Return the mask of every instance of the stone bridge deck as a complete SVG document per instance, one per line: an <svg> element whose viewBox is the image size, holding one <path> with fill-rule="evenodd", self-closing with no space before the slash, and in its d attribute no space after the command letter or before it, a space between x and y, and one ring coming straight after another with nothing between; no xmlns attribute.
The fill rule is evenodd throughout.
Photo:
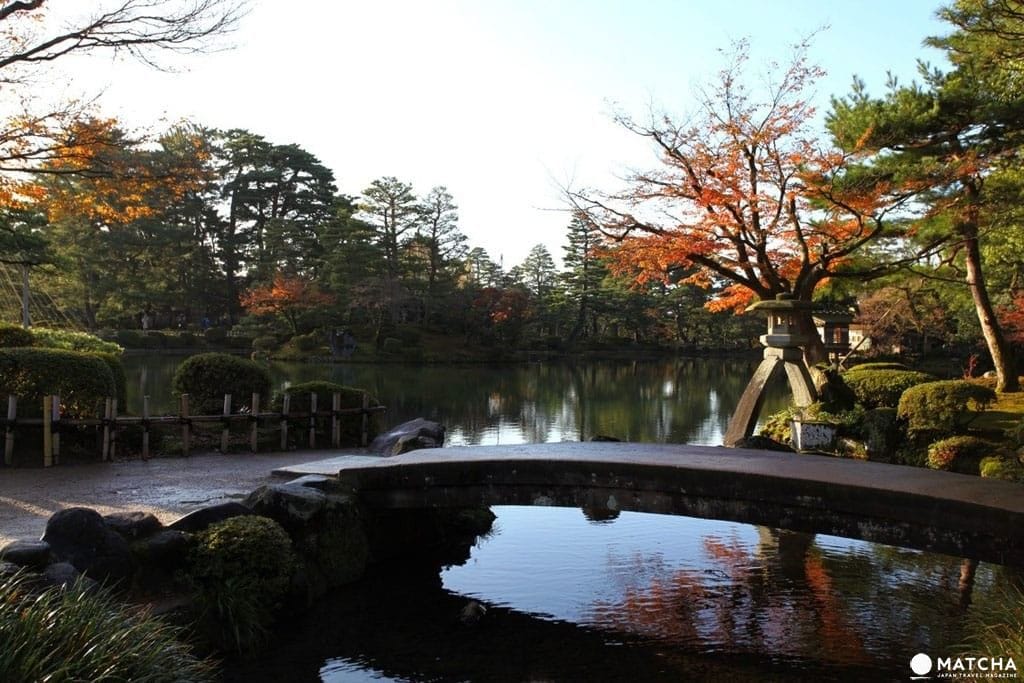
<svg viewBox="0 0 1024 683"><path fill-rule="evenodd" d="M1024 485L924 469L818 456L671 444L585 443L484 446L421 450L395 457L341 456L285 468L277 472L289 475L319 474L338 478L369 506L380 508L492 505L550 505L674 514L752 523L808 532L833 534L1024 567Z"/></svg>

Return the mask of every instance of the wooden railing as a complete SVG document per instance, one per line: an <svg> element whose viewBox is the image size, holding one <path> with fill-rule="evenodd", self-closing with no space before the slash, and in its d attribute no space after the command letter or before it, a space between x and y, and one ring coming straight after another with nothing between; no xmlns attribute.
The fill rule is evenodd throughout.
<svg viewBox="0 0 1024 683"><path fill-rule="evenodd" d="M8 396L6 419L0 421L4 428L4 465L13 465L17 427L40 427L42 432L43 466L48 467L60 462L60 433L63 428L94 426L102 430L100 459L106 461L116 457L118 446L118 428L130 425L140 425L142 429L141 454L144 459L150 457L150 430L155 425L180 425L183 456L190 455L193 436L192 425L204 423L222 423L220 452L228 452L231 424L241 422L249 423L249 448L254 453L258 451L260 423L278 422L281 451L288 448L289 421L308 420L308 448L317 448L317 423L320 418L330 418L330 446L337 449L341 444L341 416L360 415L360 445L367 446L369 437L370 415L387 411L385 406L370 406L368 394L363 394L361 408L340 408L341 393L333 393L331 409L318 410L316 393L309 394L310 411L290 411L292 394L284 394L281 411L260 411L261 395L253 393L249 411L232 413L232 395L224 394L222 413L214 415L191 415L189 408L189 394L180 395L178 415L150 416L149 396L143 397L142 416L119 415L117 398L105 398L103 418L73 418L61 415L60 396L43 396L41 417L19 418L17 396Z"/></svg>

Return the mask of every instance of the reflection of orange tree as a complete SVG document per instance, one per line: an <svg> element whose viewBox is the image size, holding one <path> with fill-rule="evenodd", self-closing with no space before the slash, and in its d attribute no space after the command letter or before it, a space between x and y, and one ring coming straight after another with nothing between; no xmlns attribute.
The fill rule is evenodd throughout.
<svg viewBox="0 0 1024 683"><path fill-rule="evenodd" d="M782 545L753 552L735 539L727 542L717 538L704 538L704 550L710 563L704 568L660 572L645 579L643 585L626 586L620 601L597 601L591 608L588 621L602 627L635 633L680 644L697 644L703 649L749 651L819 658L846 664L866 663L870 659L863 647L863 639L844 615L843 598L833 590L831 579L819 558L808 553L809 544ZM633 576L649 575L650 565L641 554L633 558ZM798 564L783 556L794 551L805 555ZM785 571L786 567L802 567L801 577ZM794 590L794 584L806 586L806 590Z"/></svg>

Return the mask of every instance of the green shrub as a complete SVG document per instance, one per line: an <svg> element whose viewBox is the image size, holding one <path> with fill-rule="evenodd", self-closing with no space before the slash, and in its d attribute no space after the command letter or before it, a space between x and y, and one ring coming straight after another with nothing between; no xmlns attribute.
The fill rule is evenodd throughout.
<svg viewBox="0 0 1024 683"><path fill-rule="evenodd" d="M252 341L252 346L253 350L267 352L277 349L279 345L277 338L270 335L255 337Z"/></svg>
<svg viewBox="0 0 1024 683"><path fill-rule="evenodd" d="M179 639L180 631L157 618L127 606L102 590L88 589L81 581L65 589L53 587L42 589L34 585L23 572L0 579L0 681L187 681L199 683L216 680L214 668L191 654L187 645Z"/></svg>
<svg viewBox="0 0 1024 683"><path fill-rule="evenodd" d="M859 428L860 435L864 442L867 449L869 459L878 460L889 460L893 457L902 438L902 430L899 424L896 409L889 407L882 407L865 411L864 416Z"/></svg>
<svg viewBox="0 0 1024 683"><path fill-rule="evenodd" d="M117 330L116 336L116 340L119 345L125 348L142 348L144 343L143 339L143 334L137 330L127 329Z"/></svg>
<svg viewBox="0 0 1024 683"><path fill-rule="evenodd" d="M227 337L227 329L223 327L210 327L204 331L203 335L207 342L218 344L223 342Z"/></svg>
<svg viewBox="0 0 1024 683"><path fill-rule="evenodd" d="M115 395L118 401L120 413L126 411L127 407L127 378L120 354L98 352L91 354L101 359L107 365L111 372L114 380L116 394Z"/></svg>
<svg viewBox="0 0 1024 683"><path fill-rule="evenodd" d="M983 457L980 462L979 470L982 477L1011 481L1024 482L1024 465L1019 460L1015 458L997 455Z"/></svg>
<svg viewBox="0 0 1024 683"><path fill-rule="evenodd" d="M391 337L387 337L383 341L381 349L384 353L393 354L401 353L403 346L402 341L399 339Z"/></svg>
<svg viewBox="0 0 1024 683"><path fill-rule="evenodd" d="M104 340L94 335L85 332L34 327L30 330L34 340L34 346L96 353L121 354L123 349L119 344Z"/></svg>
<svg viewBox="0 0 1024 683"><path fill-rule="evenodd" d="M396 331L395 336L400 339L404 346L416 346L420 344L422 336L420 330L410 327L401 327Z"/></svg>
<svg viewBox="0 0 1024 683"><path fill-rule="evenodd" d="M0 348L23 347L33 346L34 342L34 337L30 331L20 326L2 323L0 323Z"/></svg>
<svg viewBox="0 0 1024 683"><path fill-rule="evenodd" d="M193 348L199 345L199 338L194 332L188 331L183 331L178 333L177 338L179 348Z"/></svg>
<svg viewBox="0 0 1024 683"><path fill-rule="evenodd" d="M318 411L331 410L333 403L333 393L340 393L340 409L361 408L365 391L357 388L350 387L327 381L313 381L291 385L283 392L290 396L290 412L309 412L311 404L310 394L316 393ZM361 414L339 416L341 445L360 445L362 429ZM370 415L368 422L368 438L373 439L380 430L380 413ZM274 397L273 410L283 410L283 394ZM375 398L369 396L368 403L371 408L381 405Z"/></svg>
<svg viewBox="0 0 1024 683"><path fill-rule="evenodd" d="M66 414L71 416L98 415L105 398L117 396L117 388L113 374L107 363L97 355L59 349L18 348L14 349L0 349L0 397L12 394L19 398L19 415L39 415L42 409L42 396L59 393Z"/></svg>
<svg viewBox="0 0 1024 683"><path fill-rule="evenodd" d="M996 448L992 443L974 436L954 436L934 442L928 447L927 456L927 466L933 469L958 472L965 474L979 474L980 463L982 458L993 453Z"/></svg>
<svg viewBox="0 0 1024 683"><path fill-rule="evenodd" d="M869 362L859 364L850 368L847 372L854 372L868 370L888 370L909 371L911 368L902 363L896 362Z"/></svg>
<svg viewBox="0 0 1024 683"><path fill-rule="evenodd" d="M189 357L178 367L172 380L172 390L175 396L187 393L190 397L190 411L194 414L216 414L222 410L224 394L231 394L233 406L249 406L252 394L257 393L269 400L271 381L267 369L255 362L225 353L205 353Z"/></svg>
<svg viewBox="0 0 1024 683"><path fill-rule="evenodd" d="M306 353L313 351L322 345L322 340L320 335L314 332L306 335L297 335L292 338L291 342L298 351Z"/></svg>
<svg viewBox="0 0 1024 683"><path fill-rule="evenodd" d="M906 390L899 401L898 410L899 417L908 421L909 431L926 431L943 434L953 434L960 431L996 398L993 389L963 380L945 380L916 385Z"/></svg>
<svg viewBox="0 0 1024 683"><path fill-rule="evenodd" d="M904 391L916 385L936 380L933 376L915 371L899 370L872 369L862 370L855 369L842 375L843 380L849 388L853 390L858 402L866 408L887 407L896 407Z"/></svg>
<svg viewBox="0 0 1024 683"><path fill-rule="evenodd" d="M290 539L282 527L270 518L247 515L231 518L215 524L197 535L196 544L189 556L189 579L195 589L195 606L201 631L215 645L223 649L241 652L249 651L266 637L267 630L289 587L294 558Z"/></svg>

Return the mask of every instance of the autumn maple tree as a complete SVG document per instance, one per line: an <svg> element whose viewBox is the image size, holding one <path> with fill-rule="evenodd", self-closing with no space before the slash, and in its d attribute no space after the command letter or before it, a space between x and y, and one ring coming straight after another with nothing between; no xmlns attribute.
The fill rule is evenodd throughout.
<svg viewBox="0 0 1024 683"><path fill-rule="evenodd" d="M635 273L640 282L656 278L668 281L673 273L688 272L684 281L720 291L709 303L711 310L744 309L751 301L785 294L810 302L818 285L836 276L870 277L883 271L879 265L860 267L855 260L858 251L883 238L897 236L898 225L886 219L913 191L878 178L861 178L856 151L845 153L821 142L810 132L814 110L805 98L808 88L823 72L807 62L805 45L798 48L789 67L776 76L763 99L756 99L742 81L748 48L741 42L731 63L703 96L695 115L680 122L667 114L644 125L627 116L619 119L629 130L652 141L659 156L658 167L630 174L626 188L616 193L581 190L568 192L575 216L619 243L612 266ZM808 358L818 360L821 350L808 348ZM810 330L810 316L802 322Z"/></svg>
<svg viewBox="0 0 1024 683"><path fill-rule="evenodd" d="M298 334L298 318L302 313L334 302L334 297L329 293L320 291L315 283L300 276L279 273L274 276L273 283L267 286L255 287L242 294L239 302L250 314L259 315L276 314L286 318L294 334Z"/></svg>

